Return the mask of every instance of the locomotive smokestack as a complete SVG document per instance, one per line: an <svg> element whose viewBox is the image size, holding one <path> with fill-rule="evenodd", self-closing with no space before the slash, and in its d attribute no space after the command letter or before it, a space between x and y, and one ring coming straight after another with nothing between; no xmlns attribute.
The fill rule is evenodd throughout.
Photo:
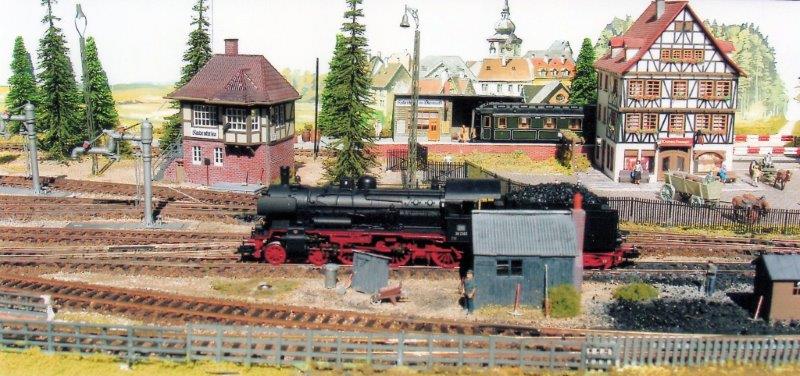
<svg viewBox="0 0 800 376"><path fill-rule="evenodd" d="M287 166L281 166L280 169L280 184L283 185L289 185L290 177L290 168Z"/></svg>
<svg viewBox="0 0 800 376"><path fill-rule="evenodd" d="M583 279L583 257L584 241L586 221L586 213L583 209L583 196L580 192L576 192L573 197L573 208L571 211L572 217L576 232L578 252L580 256L576 258L574 268L574 276L573 285L580 291L581 283Z"/></svg>

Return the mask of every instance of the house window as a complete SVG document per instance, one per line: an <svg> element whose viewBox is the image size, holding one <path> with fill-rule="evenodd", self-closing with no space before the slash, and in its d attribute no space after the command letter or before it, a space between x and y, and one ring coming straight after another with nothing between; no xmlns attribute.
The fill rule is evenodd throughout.
<svg viewBox="0 0 800 376"><path fill-rule="evenodd" d="M226 116L226 123L230 126L229 130L234 131L246 131L246 110L237 108L226 108L225 114Z"/></svg>
<svg viewBox="0 0 800 376"><path fill-rule="evenodd" d="M522 259L506 259L504 260L497 260L496 271L497 276L523 276Z"/></svg>
<svg viewBox="0 0 800 376"><path fill-rule="evenodd" d="M692 31L693 29L693 22L691 21L676 21L675 24L675 31Z"/></svg>
<svg viewBox="0 0 800 376"><path fill-rule="evenodd" d="M214 148L214 165L217 166L222 166L223 164L223 149L220 147L216 147L218 148Z"/></svg>
<svg viewBox="0 0 800 376"><path fill-rule="evenodd" d="M715 96L718 98L729 98L731 94L731 81L717 81L715 84Z"/></svg>
<svg viewBox="0 0 800 376"><path fill-rule="evenodd" d="M551 117L549 117L544 119L544 123L543 128L546 129L555 129L556 125L556 119Z"/></svg>
<svg viewBox="0 0 800 376"><path fill-rule="evenodd" d="M710 129L711 119L711 115L705 114L696 114L695 117L695 132L699 132L707 134Z"/></svg>
<svg viewBox="0 0 800 376"><path fill-rule="evenodd" d="M530 118L525 117L521 117L520 119L519 117L519 124L518 128L521 129L529 129L530 127Z"/></svg>
<svg viewBox="0 0 800 376"><path fill-rule="evenodd" d="M641 128L644 133L655 133L658 128L658 114L642 114L642 124Z"/></svg>
<svg viewBox="0 0 800 376"><path fill-rule="evenodd" d="M712 81L707 81L703 80L705 81L699 81L699 85L698 94L700 98L704 99L708 99L712 97L714 92L714 82Z"/></svg>
<svg viewBox="0 0 800 376"><path fill-rule="evenodd" d="M672 97L675 99L688 99L688 81L684 80L673 80L672 83Z"/></svg>
<svg viewBox="0 0 800 376"><path fill-rule="evenodd" d="M193 126L217 126L217 111L215 106L199 105L193 105Z"/></svg>
<svg viewBox="0 0 800 376"><path fill-rule="evenodd" d="M581 130L582 128L582 123L581 119L571 119L569 123L569 129L572 130Z"/></svg>
<svg viewBox="0 0 800 376"><path fill-rule="evenodd" d="M488 84L482 84L481 87L483 92L489 91L488 90Z"/></svg>
<svg viewBox="0 0 800 376"><path fill-rule="evenodd" d="M283 126L285 122L285 112L284 105L278 105L270 107L270 121L271 125L276 126Z"/></svg>
<svg viewBox="0 0 800 376"><path fill-rule="evenodd" d="M619 82L615 79L612 84L612 93L615 94L617 93L618 83Z"/></svg>
<svg viewBox="0 0 800 376"><path fill-rule="evenodd" d="M693 59L697 62L702 62L704 59L704 53L705 51L701 49L696 49L694 50L693 51Z"/></svg>
<svg viewBox="0 0 800 376"><path fill-rule="evenodd" d="M728 115L722 114L714 114L712 117L712 133L717 134L725 134L727 127L727 121Z"/></svg>
<svg viewBox="0 0 800 376"><path fill-rule="evenodd" d="M501 93L502 91L502 86L501 84L497 84L496 87L496 91L497 93Z"/></svg>
<svg viewBox="0 0 800 376"><path fill-rule="evenodd" d="M662 49L660 53L660 59L663 60L669 60L671 56L671 50L669 49Z"/></svg>
<svg viewBox="0 0 800 376"><path fill-rule="evenodd" d="M628 95L634 98L639 98L643 95L644 91L644 81L642 80L631 80L628 84Z"/></svg>
<svg viewBox="0 0 800 376"><path fill-rule="evenodd" d="M652 98L659 98L661 90L661 81L657 80L647 80L645 84L645 97Z"/></svg>
<svg viewBox="0 0 800 376"><path fill-rule="evenodd" d="M570 71L565 69L562 74L564 78L565 77L566 78L570 76Z"/></svg>
<svg viewBox="0 0 800 376"><path fill-rule="evenodd" d="M669 134L674 135L683 135L684 131L685 119L685 115L681 114L669 114Z"/></svg>
<svg viewBox="0 0 800 376"><path fill-rule="evenodd" d="M256 109L254 109L251 114L251 130L254 131L258 131L260 128L260 111ZM383 100L381 100L381 104L383 104Z"/></svg>
<svg viewBox="0 0 800 376"><path fill-rule="evenodd" d="M507 89L510 94L513 90L513 85L507 85Z"/></svg>
<svg viewBox="0 0 800 376"><path fill-rule="evenodd" d="M507 127L507 118L505 117L498 117L497 120L497 128L502 129L508 128Z"/></svg>
<svg viewBox="0 0 800 376"><path fill-rule="evenodd" d="M201 146L192 146L192 164L196 165L200 165L202 162Z"/></svg>
<svg viewBox="0 0 800 376"><path fill-rule="evenodd" d="M678 49L675 49L671 50L671 59L676 60L681 60L683 57L682 50Z"/></svg>
<svg viewBox="0 0 800 376"><path fill-rule="evenodd" d="M641 114L637 113L627 113L625 119L625 124L626 132L633 132L638 131L641 127Z"/></svg>

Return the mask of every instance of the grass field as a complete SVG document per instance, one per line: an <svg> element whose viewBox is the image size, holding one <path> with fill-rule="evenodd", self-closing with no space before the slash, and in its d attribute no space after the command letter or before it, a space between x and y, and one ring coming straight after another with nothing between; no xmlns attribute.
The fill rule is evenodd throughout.
<svg viewBox="0 0 800 376"><path fill-rule="evenodd" d="M736 134L751 135L760 135L769 134L767 135L777 134L780 129L786 124L787 119L783 115L770 118L750 121L736 120L734 129Z"/></svg>

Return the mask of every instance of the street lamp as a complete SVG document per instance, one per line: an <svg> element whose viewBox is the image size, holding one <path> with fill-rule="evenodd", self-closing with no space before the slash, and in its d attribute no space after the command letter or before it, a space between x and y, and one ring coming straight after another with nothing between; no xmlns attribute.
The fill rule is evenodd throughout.
<svg viewBox="0 0 800 376"><path fill-rule="evenodd" d="M409 22L409 14L415 23L414 44L414 53L412 63L412 106L411 110L412 114L411 123L411 127L409 135L408 174L406 184L407 188L415 188L417 185L416 177L417 169L417 142L418 120L418 113L419 90L418 86L419 76L419 60L420 38L418 10L405 5L404 12L400 25L403 29L411 26Z"/></svg>
<svg viewBox="0 0 800 376"><path fill-rule="evenodd" d="M85 104L86 102L87 120L87 127L89 135L88 139L93 139L95 136L93 120L93 112L89 89L87 81L87 66L85 54L85 32L88 25L88 20L86 16L83 12L80 4L76 4L75 27L79 35L79 43L82 67L82 82ZM92 175L96 175L98 172L98 162L97 155L92 155L92 167L91 171Z"/></svg>

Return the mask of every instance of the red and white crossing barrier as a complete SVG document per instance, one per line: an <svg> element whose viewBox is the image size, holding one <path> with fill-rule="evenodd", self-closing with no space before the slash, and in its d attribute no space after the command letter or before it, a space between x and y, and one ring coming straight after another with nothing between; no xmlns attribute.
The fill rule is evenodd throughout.
<svg viewBox="0 0 800 376"><path fill-rule="evenodd" d="M795 140L795 136L791 135L772 135L764 134L762 135L735 135L735 142L739 143L754 142L773 142L777 143L784 142L790 142Z"/></svg>
<svg viewBox="0 0 800 376"><path fill-rule="evenodd" d="M734 155L741 156L747 156L764 155L768 153L775 155L783 155L789 157L800 157L800 147L796 147L760 146L762 147L754 146L736 146L734 149Z"/></svg>

